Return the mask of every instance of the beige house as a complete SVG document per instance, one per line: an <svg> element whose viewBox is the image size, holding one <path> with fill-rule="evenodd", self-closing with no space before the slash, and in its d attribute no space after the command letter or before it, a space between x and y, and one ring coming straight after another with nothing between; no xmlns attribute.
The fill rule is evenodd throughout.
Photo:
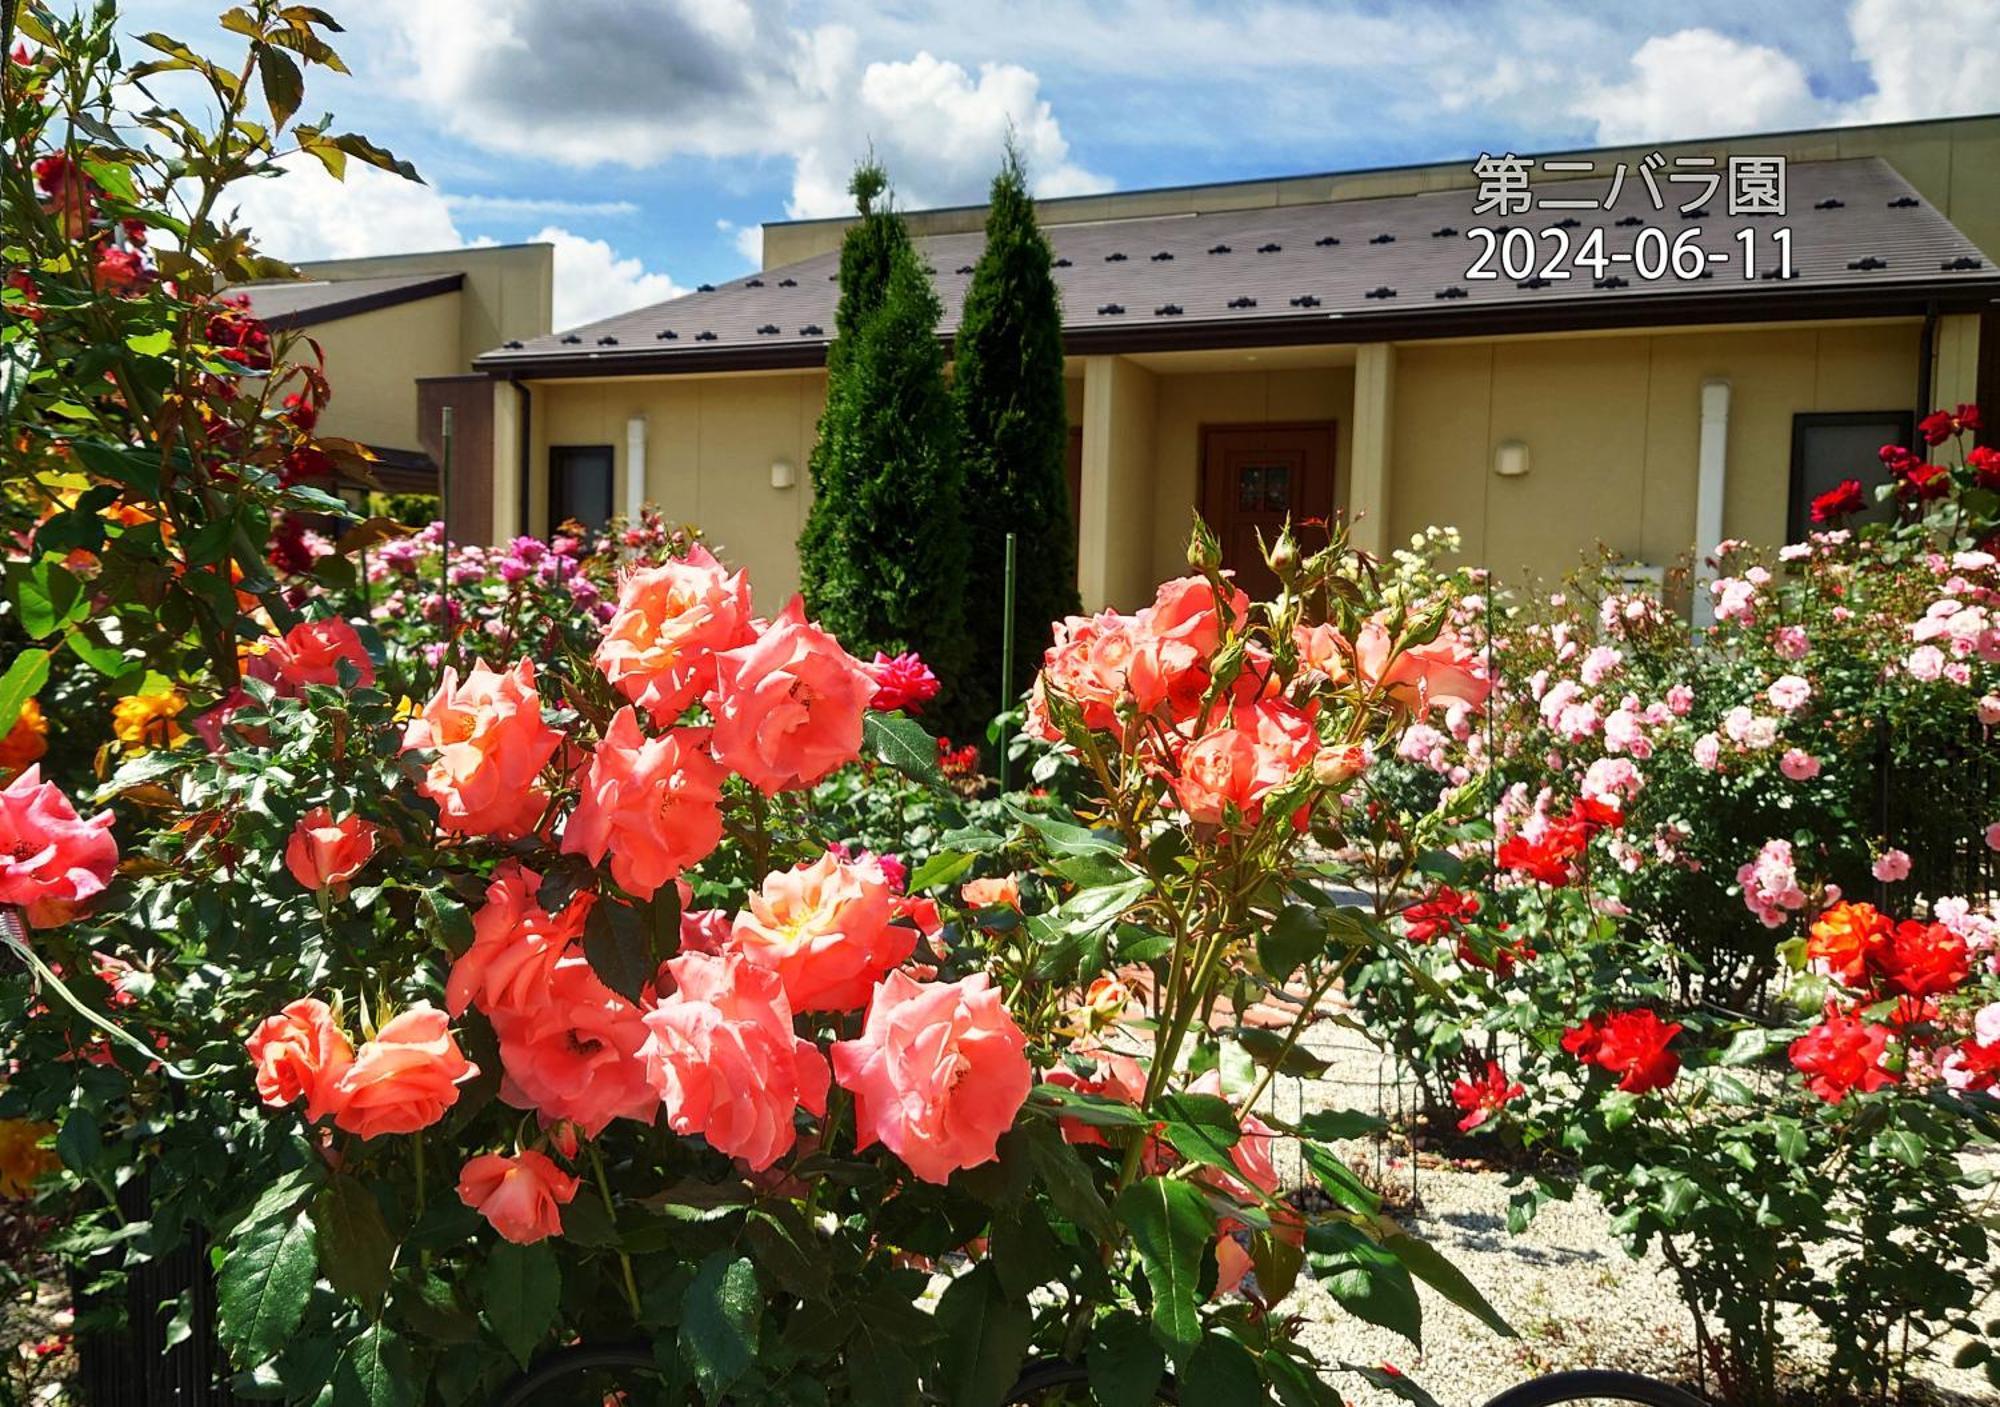
<svg viewBox="0 0 2000 1407"><path fill-rule="evenodd" d="M1465 558L1504 573L1558 573L1600 542L1643 570L1725 537L1781 541L1821 487L1878 472L1873 451L1930 406L2000 396L2000 275L1984 250L2000 250L2000 116L1790 134L1545 156L1531 174L1528 210L1465 162L1043 201L1064 300L1081 587L1087 606L1132 606L1181 566L1190 511L1201 507L1247 572L1255 530L1282 519L1346 515L1361 543L1383 550L1431 523L1460 528ZM491 386L494 538L656 503L670 516L699 523L772 602L792 590L835 299L840 220L767 224L760 273L555 336L510 338L477 359ZM983 238L981 208L911 212L952 329ZM1785 214L1729 214L1730 158L1784 157Z"/></svg>
<svg viewBox="0 0 2000 1407"><path fill-rule="evenodd" d="M364 443L381 457L375 476L388 491L438 493L442 410L471 395L475 413L455 419L454 461L473 465L451 507L455 532L482 537L491 530L490 382L472 367L479 353L504 341L546 336L552 325L553 248L543 243L301 263L299 280L246 284L232 290L249 296L254 311L277 334L290 334L291 360L323 358L332 393L319 427L323 433Z"/></svg>

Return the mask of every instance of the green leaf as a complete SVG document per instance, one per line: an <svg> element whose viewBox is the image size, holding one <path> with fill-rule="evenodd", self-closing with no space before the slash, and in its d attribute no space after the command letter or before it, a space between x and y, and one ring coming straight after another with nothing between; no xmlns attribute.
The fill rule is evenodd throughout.
<svg viewBox="0 0 2000 1407"><path fill-rule="evenodd" d="M1341 1396L1316 1370L1287 1355L1277 1347L1267 1351L1259 1361L1266 1379L1275 1391L1282 1407L1342 1407Z"/></svg>
<svg viewBox="0 0 2000 1407"><path fill-rule="evenodd" d="M1239 1027L1231 1033L1236 1044L1258 1064L1268 1066L1275 1064L1279 1073L1300 1078L1316 1077L1329 1068L1330 1062L1313 1054L1295 1041L1288 1046L1286 1040L1277 1032L1262 1027Z"/></svg>
<svg viewBox="0 0 2000 1407"><path fill-rule="evenodd" d="M1880 1132L1874 1140L1873 1151L1880 1155L1885 1155L1912 1168L1922 1167L1925 1160L1925 1147L1923 1139L1917 1134L1907 1129L1891 1128Z"/></svg>
<svg viewBox="0 0 2000 1407"><path fill-rule="evenodd" d="M1769 1051L1782 1042L1776 1034L1762 1028L1750 1027L1736 1031L1719 1058L1719 1063L1728 1066L1741 1066L1753 1064L1762 1059Z"/></svg>
<svg viewBox="0 0 2000 1407"><path fill-rule="evenodd" d="M1282 984L1294 973L1320 955L1326 946L1328 928L1317 910L1304 904L1291 904L1284 907L1269 926L1257 935L1256 948L1260 964L1273 980Z"/></svg>
<svg viewBox="0 0 2000 1407"><path fill-rule="evenodd" d="M323 1273L336 1290L369 1306L378 1303L388 1290L396 1245L384 1222L378 1204L368 1186L357 1178L336 1174L314 1203L312 1216L317 1235L318 1258Z"/></svg>
<svg viewBox="0 0 2000 1407"><path fill-rule="evenodd" d="M0 737L4 737L13 727L26 703L37 696L49 678L51 654L49 650L37 647L22 651L0 677Z"/></svg>
<svg viewBox="0 0 2000 1407"><path fill-rule="evenodd" d="M222 1338L245 1363L254 1365L270 1359L284 1347L301 1322L318 1270L311 1222L303 1217L284 1215L250 1224L234 1236L220 1268L217 1289Z"/></svg>
<svg viewBox="0 0 2000 1407"><path fill-rule="evenodd" d="M1019 806L1009 805L1009 812L1040 835L1050 851L1058 855L1075 856L1094 854L1124 854L1125 844L1114 833L1060 821L1034 813Z"/></svg>
<svg viewBox="0 0 2000 1407"><path fill-rule="evenodd" d="M1215 1228L1207 1201L1190 1182L1151 1176L1126 1188L1117 1200L1115 1210L1131 1234L1153 1297L1153 1324L1156 1332L1177 1363L1185 1360L1200 1340L1199 1282L1203 1252Z"/></svg>
<svg viewBox="0 0 2000 1407"><path fill-rule="evenodd" d="M358 134L342 133L331 138L332 144L340 151L367 164L393 173L415 182L422 183L422 179L410 162L396 158L390 152Z"/></svg>
<svg viewBox="0 0 2000 1407"><path fill-rule="evenodd" d="M417 1378L404 1343L386 1323L373 1322L347 1344L335 1368L332 1381L332 1407L409 1407L416 1399Z"/></svg>
<svg viewBox="0 0 2000 1407"><path fill-rule="evenodd" d="M939 762L936 741L922 726L900 713L886 714L869 710L863 717L864 742L878 761L917 781L943 789L945 781Z"/></svg>
<svg viewBox="0 0 2000 1407"><path fill-rule="evenodd" d="M296 112L303 98L304 80L298 65L280 49L266 45L258 50L258 69L266 101L271 113L274 127L282 128Z"/></svg>
<svg viewBox="0 0 2000 1407"><path fill-rule="evenodd" d="M1344 1308L1366 1321L1396 1332L1421 1349L1421 1305L1408 1268L1393 1254L1353 1226L1335 1221L1316 1224L1308 1230L1308 1254L1315 1276Z"/></svg>
<svg viewBox="0 0 2000 1407"><path fill-rule="evenodd" d="M1157 1391L1165 1371L1165 1359L1159 1345L1142 1320L1128 1311L1118 1310L1104 1316L1096 1324L1085 1358L1092 1399L1101 1407L1152 1407L1158 1400Z"/></svg>
<svg viewBox="0 0 2000 1407"><path fill-rule="evenodd" d="M1345 1163L1330 1151L1313 1143L1301 1143L1301 1152L1305 1162L1323 1189L1338 1202L1351 1210L1371 1216L1380 1211L1381 1197L1366 1185Z"/></svg>
<svg viewBox="0 0 2000 1407"><path fill-rule="evenodd" d="M1117 1224L1078 1152L1049 1124L1037 1121L1026 1127L1026 1143L1037 1182L1056 1210L1100 1243L1109 1243L1118 1236Z"/></svg>
<svg viewBox="0 0 2000 1407"><path fill-rule="evenodd" d="M1355 1374L1378 1389L1420 1407L1440 1407L1435 1399L1406 1375L1385 1365L1373 1366L1344 1363L1338 1365L1342 1371Z"/></svg>
<svg viewBox="0 0 2000 1407"><path fill-rule="evenodd" d="M1049 1084L1035 1086L1031 1096L1036 1102L1056 1108L1063 1116L1094 1127L1140 1127L1152 1122L1131 1104L1104 1096L1087 1093Z"/></svg>
<svg viewBox="0 0 2000 1407"><path fill-rule="evenodd" d="M1203 1337L1187 1364L1180 1386L1181 1400L1204 1407L1255 1407L1266 1400L1256 1362L1245 1348L1233 1338L1216 1332Z"/></svg>
<svg viewBox="0 0 2000 1407"><path fill-rule="evenodd" d="M955 1407L1001 1407L1020 1371L1030 1343L1034 1323L1026 1305L1010 1300L1002 1289L995 1266L988 1260L956 1278L941 1297L935 1315L944 1335L939 1354L937 1390Z"/></svg>
<svg viewBox="0 0 2000 1407"><path fill-rule="evenodd" d="M1405 1234L1386 1237L1381 1244L1415 1275L1440 1293L1446 1300L1471 1314L1503 1337L1515 1337L1515 1331L1468 1278L1432 1245Z"/></svg>
<svg viewBox="0 0 2000 1407"><path fill-rule="evenodd" d="M593 972L607 987L633 1001L638 1001L645 985L657 972L651 960L649 927L637 909L606 896L593 905L584 924L583 952Z"/></svg>
<svg viewBox="0 0 2000 1407"><path fill-rule="evenodd" d="M968 872L976 861L977 856L969 852L949 850L939 850L930 855L911 875L907 887L910 894L919 894L933 888L952 883Z"/></svg>
<svg viewBox="0 0 2000 1407"><path fill-rule="evenodd" d="M556 1256L546 1241L525 1245L501 1241L488 1256L483 1289L484 1317L488 1326L523 1368L529 1364L536 1350L555 1324L561 1290L561 1272Z"/></svg>
<svg viewBox="0 0 2000 1407"><path fill-rule="evenodd" d="M16 610L24 628L33 639L43 639L81 617L89 605L78 579L54 557L42 557L33 563L22 576L15 594Z"/></svg>
<svg viewBox="0 0 2000 1407"><path fill-rule="evenodd" d="M753 1263L726 1250L713 1253L702 1262L684 1297L679 1339L681 1350L705 1399L713 1405L750 1369L757 1355L761 1309L761 1297Z"/></svg>
<svg viewBox="0 0 2000 1407"><path fill-rule="evenodd" d="M154 357L163 355L172 345L173 335L170 329L161 328L149 333L133 333L124 338L128 349L141 356Z"/></svg>
<svg viewBox="0 0 2000 1407"><path fill-rule="evenodd" d="M1235 1169L1230 1153L1241 1137L1241 1126L1233 1110L1226 1100L1213 1095L1179 1093L1162 1096L1155 1106L1164 1123L1163 1133L1169 1143L1185 1158L1229 1170Z"/></svg>

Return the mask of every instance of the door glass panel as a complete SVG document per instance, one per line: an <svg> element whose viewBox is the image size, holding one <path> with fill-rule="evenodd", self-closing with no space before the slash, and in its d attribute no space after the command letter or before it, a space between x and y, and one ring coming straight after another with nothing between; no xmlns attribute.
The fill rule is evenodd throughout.
<svg viewBox="0 0 2000 1407"><path fill-rule="evenodd" d="M1287 512L1291 506L1291 471L1289 466L1266 466L1264 473L1264 509L1273 512Z"/></svg>
<svg viewBox="0 0 2000 1407"><path fill-rule="evenodd" d="M1240 469L1238 477L1238 508L1242 511L1255 511L1261 506L1263 495L1263 469L1257 465Z"/></svg>

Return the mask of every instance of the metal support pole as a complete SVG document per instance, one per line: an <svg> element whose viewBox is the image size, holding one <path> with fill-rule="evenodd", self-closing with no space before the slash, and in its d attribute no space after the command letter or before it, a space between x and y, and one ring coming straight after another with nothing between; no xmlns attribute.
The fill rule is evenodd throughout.
<svg viewBox="0 0 2000 1407"><path fill-rule="evenodd" d="M448 663L455 638L451 609L451 534L449 514L451 498L450 488L454 433L454 408L448 404L440 407L441 462L439 471L440 503L440 605L442 638L445 644L445 658Z"/></svg>
<svg viewBox="0 0 2000 1407"><path fill-rule="evenodd" d="M1011 531L1006 534L1004 555L1000 705L1002 720L999 732L998 753L998 767L1000 790L1004 793L1007 788L1009 730L1004 718L1013 705L1012 686L1012 668L1015 634L1016 559L1017 534Z"/></svg>

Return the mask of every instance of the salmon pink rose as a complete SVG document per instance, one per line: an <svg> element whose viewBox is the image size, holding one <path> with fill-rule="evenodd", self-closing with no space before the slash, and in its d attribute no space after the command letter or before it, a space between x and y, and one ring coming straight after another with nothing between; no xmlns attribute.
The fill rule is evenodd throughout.
<svg viewBox="0 0 2000 1407"><path fill-rule="evenodd" d="M703 547L696 544L687 558L632 572L622 584L615 609L593 658L597 667L617 690L663 726L671 724L714 683L716 653L745 645L753 639L750 590L744 572L730 573Z"/></svg>
<svg viewBox="0 0 2000 1407"><path fill-rule="evenodd" d="M1398 702L1420 713L1455 702L1476 709L1484 705L1492 686L1482 656L1447 626L1430 642L1410 646L1391 657L1393 641L1387 628L1378 619L1364 626L1355 642L1355 662L1360 676Z"/></svg>
<svg viewBox="0 0 2000 1407"><path fill-rule="evenodd" d="M263 1103L276 1109L304 1098L306 1119L313 1122L338 1109L340 1084L355 1056L350 1040L339 1028L327 1004L315 998L301 998L260 1023L246 1043L246 1051L256 1067L256 1088Z"/></svg>
<svg viewBox="0 0 2000 1407"><path fill-rule="evenodd" d="M752 643L721 653L716 660L716 684L706 701L715 718L714 747L721 761L766 794L809 786L861 755L863 717L878 688L875 678L826 631L806 621L802 599L795 596L778 618L765 626Z"/></svg>
<svg viewBox="0 0 2000 1407"><path fill-rule="evenodd" d="M1021 903L1018 877L1008 875L975 879L964 884L960 891L961 902L967 907L976 909L1005 907L1019 910Z"/></svg>
<svg viewBox="0 0 2000 1407"><path fill-rule="evenodd" d="M954 983L920 983L893 971L876 987L860 1039L835 1043L831 1049L835 1078L855 1096L857 1150L881 1142L923 1180L943 1185L954 1171L990 1162L997 1156L997 1139L1011 1127L1033 1081L1023 1036L983 972Z"/></svg>
<svg viewBox="0 0 2000 1407"><path fill-rule="evenodd" d="M1071 616L1054 626L1054 641L1045 653L1043 667L1032 688L1029 705L1029 730L1044 741L1060 742L1063 737L1048 713L1048 694L1052 691L1079 709L1085 726L1093 731L1118 732L1122 727L1116 711L1121 698L1129 696L1132 659L1138 643L1135 619L1109 610L1090 617Z"/></svg>
<svg viewBox="0 0 2000 1407"><path fill-rule="evenodd" d="M369 1141L382 1134L408 1134L436 1124L458 1099L460 1085L478 1074L478 1067L465 1059L449 1029L446 1013L422 1001L393 1019L361 1047L335 1087L335 1126Z"/></svg>
<svg viewBox="0 0 2000 1407"><path fill-rule="evenodd" d="M269 661L275 668L279 682L294 691L308 685L340 686L339 664L344 661L353 666L359 687L375 683L375 668L355 628L345 619L334 617L321 620L300 622L292 627L269 651Z"/></svg>
<svg viewBox="0 0 2000 1407"><path fill-rule="evenodd" d="M637 1054L649 1034L638 1007L600 982L580 953L557 962L545 987L517 1005L497 1006L487 1013L499 1042L503 1076L499 1096L512 1107L537 1110L545 1122L571 1120L590 1138L617 1117L650 1123L658 1101Z"/></svg>
<svg viewBox="0 0 2000 1407"><path fill-rule="evenodd" d="M629 893L646 899L711 853L721 840L723 827L720 803L726 773L707 751L707 729L675 729L652 739L644 736L633 707L620 708L595 751L582 781L578 805L563 828L562 849L600 864L609 853L613 878Z"/></svg>
<svg viewBox="0 0 2000 1407"><path fill-rule="evenodd" d="M1241 590L1233 588L1223 595L1205 577L1189 576L1161 584L1152 604L1139 612L1133 625L1136 642L1126 676L1136 704L1142 713L1152 713L1164 706L1177 720L1196 713L1210 680L1209 661L1219 647L1227 626L1247 618L1248 598Z"/></svg>
<svg viewBox="0 0 2000 1407"><path fill-rule="evenodd" d="M313 808L296 825L286 845L285 865L295 880L305 889L317 892L331 885L338 890L365 866L375 852L379 827L352 814L336 819L325 806Z"/></svg>
<svg viewBox="0 0 2000 1407"><path fill-rule="evenodd" d="M1243 826L1254 826L1260 821L1265 798L1314 761L1319 741L1310 715L1281 700L1266 700L1233 708L1228 725L1211 730L1186 747L1180 757L1180 771L1170 782L1181 807L1195 824L1225 825L1232 813Z"/></svg>
<svg viewBox="0 0 2000 1407"><path fill-rule="evenodd" d="M731 946L750 962L777 972L793 1012L848 1011L866 1005L878 979L912 955L917 935L912 928L896 922L896 895L878 863L872 857L849 860L830 850L817 860L768 875L735 920Z"/></svg>
<svg viewBox="0 0 2000 1407"><path fill-rule="evenodd" d="M1112 1099L1136 1106L1144 1099L1148 1078L1146 1070L1131 1056L1081 1044L1043 1077L1047 1084L1089 1095ZM1106 1146L1110 1142L1101 1129L1080 1119L1060 1118L1057 1124L1066 1142ZM1172 1162L1171 1150L1155 1136L1149 1136L1145 1159L1148 1172L1164 1171Z"/></svg>
<svg viewBox="0 0 2000 1407"><path fill-rule="evenodd" d="M678 1134L703 1136L717 1151L743 1160L754 1171L761 1172L792 1148L796 1138L794 1112L801 1107L816 1116L824 1116L830 1077L826 1062L815 1046L793 1034L791 1008L778 975L733 953L725 956L686 954L667 962L675 990L643 1017L651 1034L640 1052L649 1081L658 1092L670 1127Z"/></svg>
<svg viewBox="0 0 2000 1407"><path fill-rule="evenodd" d="M531 1244L562 1232L560 1207L572 1201L579 1187L579 1178L563 1173L551 1159L536 1150L523 1150L510 1157L496 1154L475 1156L464 1165L457 1189L461 1201L481 1214L504 1239L519 1244Z"/></svg>
<svg viewBox="0 0 2000 1407"><path fill-rule="evenodd" d="M0 792L0 904L21 908L31 926L48 928L67 921L79 906L104 890L118 864L118 847L110 832L114 818L108 810L86 819L80 816L67 796L54 784L40 781L38 765L29 765Z"/></svg>
<svg viewBox="0 0 2000 1407"><path fill-rule="evenodd" d="M438 692L407 725L401 750L436 750L419 789L439 806L439 825L447 831L509 839L525 835L535 827L548 801L538 777L561 743L561 736L543 720L531 661L524 658L506 672L496 672L479 660L461 684L455 668L447 668Z"/></svg>
<svg viewBox="0 0 2000 1407"><path fill-rule="evenodd" d="M1330 683L1339 684L1351 674L1350 663L1352 647L1332 624L1322 623L1312 626L1296 626L1294 632L1294 644L1300 669L1318 674Z"/></svg>
<svg viewBox="0 0 2000 1407"><path fill-rule="evenodd" d="M531 1003L546 986L555 964L581 936L595 896L580 890L557 915L551 916L538 901L541 876L511 858L496 868L484 902L473 918L474 944L454 962L446 981L446 1010L456 1018L471 1004L484 1011L504 1006L520 1007Z"/></svg>

